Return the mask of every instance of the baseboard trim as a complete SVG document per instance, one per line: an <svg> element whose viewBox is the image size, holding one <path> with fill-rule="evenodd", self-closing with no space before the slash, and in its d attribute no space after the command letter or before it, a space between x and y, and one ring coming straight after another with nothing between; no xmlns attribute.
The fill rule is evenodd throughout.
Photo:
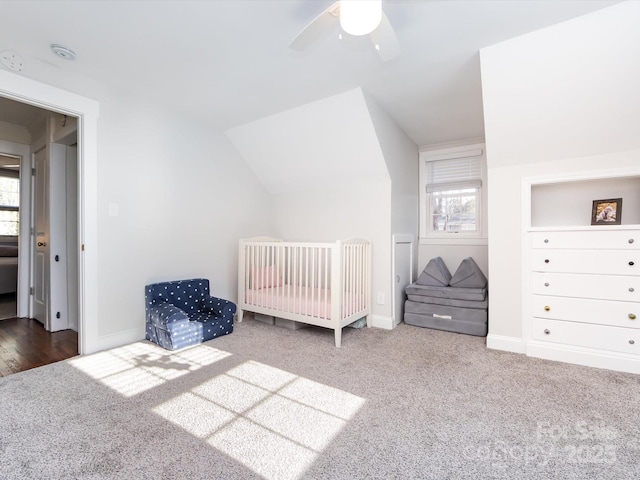
<svg viewBox="0 0 640 480"><path fill-rule="evenodd" d="M518 353L522 354L526 353L526 346L521 338L504 336L500 335L490 334L487 337L486 344L487 348L506 351L514 353Z"/></svg>
<svg viewBox="0 0 640 480"><path fill-rule="evenodd" d="M389 316L373 315L369 315L367 320L368 326L389 330L393 330L394 326L394 322L393 318Z"/></svg>
<svg viewBox="0 0 640 480"><path fill-rule="evenodd" d="M543 359L599 368L624 372L636 374L640 374L640 357L635 355L592 349L560 344L554 344L532 340L527 345L527 355Z"/></svg>
<svg viewBox="0 0 640 480"><path fill-rule="evenodd" d="M140 341L145 338L145 334L144 329L135 328L107 335L101 336L98 339L98 348L94 351L100 351L118 347Z"/></svg>

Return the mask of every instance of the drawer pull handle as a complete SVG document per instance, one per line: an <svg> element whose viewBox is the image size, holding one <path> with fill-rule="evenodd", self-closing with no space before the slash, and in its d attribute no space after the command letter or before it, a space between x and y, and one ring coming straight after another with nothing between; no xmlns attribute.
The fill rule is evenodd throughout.
<svg viewBox="0 0 640 480"><path fill-rule="evenodd" d="M547 336L548 335L550 334L550 330L549 329L545 329L544 332Z"/></svg>
<svg viewBox="0 0 640 480"><path fill-rule="evenodd" d="M544 239L544 243L549 243L549 240L548 239ZM630 243L632 243L632 240L630 240Z"/></svg>
<svg viewBox="0 0 640 480"><path fill-rule="evenodd" d="M544 262L548 264L550 261L549 259L545 259ZM632 262L629 263L632 264Z"/></svg>
<svg viewBox="0 0 640 480"><path fill-rule="evenodd" d="M633 261L629 261L628 263L630 266L634 266L634 262Z"/></svg>
<svg viewBox="0 0 640 480"><path fill-rule="evenodd" d="M630 244L633 244L634 243L634 239L632 238L628 240L629 245Z"/></svg>
<svg viewBox="0 0 640 480"><path fill-rule="evenodd" d="M635 345L635 341L633 340L629 340L629 344L633 345L634 343Z"/></svg>
<svg viewBox="0 0 640 480"><path fill-rule="evenodd" d="M631 314L628 314L629 319L634 320L636 319L636 315L633 313L629 313Z"/></svg>
<svg viewBox="0 0 640 480"><path fill-rule="evenodd" d="M629 292L634 292L635 291L633 287L631 287L627 290L629 290Z"/></svg>
<svg viewBox="0 0 640 480"><path fill-rule="evenodd" d="M550 311L551 307L547 305L545 307L544 305L544 310L546 311Z"/></svg>
<svg viewBox="0 0 640 480"><path fill-rule="evenodd" d="M545 282L544 286L547 287L549 286L549 283L547 282Z"/></svg>

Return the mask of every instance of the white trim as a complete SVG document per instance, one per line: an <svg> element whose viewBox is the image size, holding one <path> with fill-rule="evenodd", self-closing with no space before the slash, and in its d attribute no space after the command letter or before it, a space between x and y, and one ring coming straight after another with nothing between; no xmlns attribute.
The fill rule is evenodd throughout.
<svg viewBox="0 0 640 480"><path fill-rule="evenodd" d="M31 206L31 157L30 146L23 144L4 140L0 140L0 152L21 156L20 171L20 198L19 229L18 244L19 248L18 267L18 279L16 297L16 316L21 317L28 316L29 300L30 257L29 253L32 245L30 232Z"/></svg>
<svg viewBox="0 0 640 480"><path fill-rule="evenodd" d="M488 246L488 238L484 237L459 237L452 233L449 237L423 238L419 238L419 245L460 245L483 246Z"/></svg>
<svg viewBox="0 0 640 480"><path fill-rule="evenodd" d="M433 162L441 160L448 160L462 158L469 158L482 156L484 152L484 148L470 149L462 148L457 149L448 149L437 153L434 151L430 151L424 152L425 160L427 162Z"/></svg>
<svg viewBox="0 0 640 480"><path fill-rule="evenodd" d="M526 353L526 346L521 338L504 336L500 335L489 334L486 340L486 344L487 348L506 351L516 353L522 354Z"/></svg>
<svg viewBox="0 0 640 480"><path fill-rule="evenodd" d="M367 321L368 326L388 330L393 330L394 326L394 322L393 317L389 316L374 315L372 314L368 316Z"/></svg>
<svg viewBox="0 0 640 480"><path fill-rule="evenodd" d="M100 104L96 101L13 73L0 70L0 95L14 100L61 113L78 117L78 244L85 247L85 251L80 251L78 261L79 313L78 331L79 335L78 347L81 354L91 353L100 349L100 343L98 327L98 300L97 243L98 238L97 227L97 192L98 188L97 175L97 121Z"/></svg>
<svg viewBox="0 0 640 480"><path fill-rule="evenodd" d="M139 328L130 329L106 335L100 336L96 351L100 351L118 347L141 341L141 338L144 339L145 335L144 327L137 327Z"/></svg>
<svg viewBox="0 0 640 480"><path fill-rule="evenodd" d="M625 372L629 373L640 374L640 356L586 348L568 345L557 344L533 340L527 344L527 355L554 361L559 361L568 363Z"/></svg>
<svg viewBox="0 0 640 480"><path fill-rule="evenodd" d="M435 152L439 150L454 149L458 147L467 148L471 145L480 144L485 144L485 137L474 137L476 138L471 138L461 141L447 142L436 144L424 145L419 147L419 153L428 152Z"/></svg>
<svg viewBox="0 0 640 480"><path fill-rule="evenodd" d="M393 329L404 319L395 319L396 307L395 283L396 269L395 246L399 244L410 244L410 257L409 261L410 265L409 278L409 284L413 283L414 257L414 236L410 234L392 234L392 280L391 291L393 292L392 296L392 317Z"/></svg>
<svg viewBox="0 0 640 480"><path fill-rule="evenodd" d="M640 229L640 225L636 224L626 224L622 225L612 225L592 226L594 225L584 226L540 227L530 227L527 232L550 232L557 231L555 232L566 231L592 231L615 230L636 230Z"/></svg>

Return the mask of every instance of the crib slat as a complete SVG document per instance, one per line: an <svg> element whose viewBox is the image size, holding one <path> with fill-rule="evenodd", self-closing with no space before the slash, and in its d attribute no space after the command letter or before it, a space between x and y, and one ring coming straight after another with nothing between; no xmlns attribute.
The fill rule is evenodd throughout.
<svg viewBox="0 0 640 480"><path fill-rule="evenodd" d="M287 284L286 282L287 288L286 290L287 294L287 300L286 311L290 313L291 291L292 278L291 275L291 248L286 248L287 256Z"/></svg>

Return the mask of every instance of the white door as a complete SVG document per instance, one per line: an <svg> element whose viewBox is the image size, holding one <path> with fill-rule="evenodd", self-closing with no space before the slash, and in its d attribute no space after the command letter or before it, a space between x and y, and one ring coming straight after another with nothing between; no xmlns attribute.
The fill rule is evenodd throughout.
<svg viewBox="0 0 640 480"><path fill-rule="evenodd" d="M66 257L67 279L66 283L67 287L68 311L67 315L68 321L67 327L77 332L79 323L78 264L79 249L78 238L78 188L77 190L78 176L77 147L67 147L66 170L66 209L67 231L66 238L67 244Z"/></svg>
<svg viewBox="0 0 640 480"><path fill-rule="evenodd" d="M67 281L67 196L66 188L67 172L67 146L58 144L48 144L46 148L35 156L34 205L35 247L32 316L44 324L45 328L51 332L69 328L68 312Z"/></svg>
<svg viewBox="0 0 640 480"><path fill-rule="evenodd" d="M413 261L413 237L405 235L394 235L393 269L394 295L394 326L398 325L403 319L404 309L404 305L406 298L405 287L412 283Z"/></svg>

